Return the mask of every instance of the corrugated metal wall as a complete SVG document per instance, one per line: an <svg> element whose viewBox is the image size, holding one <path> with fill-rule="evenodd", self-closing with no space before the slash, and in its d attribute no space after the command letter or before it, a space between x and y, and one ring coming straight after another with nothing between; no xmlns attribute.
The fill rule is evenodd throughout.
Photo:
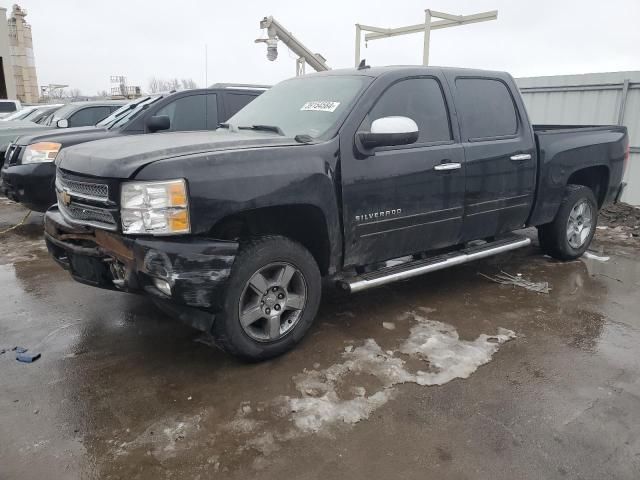
<svg viewBox="0 0 640 480"><path fill-rule="evenodd" d="M631 145L631 157L625 180L628 184L622 201L640 206L640 72L635 72L617 72L574 75L520 78L516 79L521 91L532 122L546 124L621 124L628 127Z"/></svg>

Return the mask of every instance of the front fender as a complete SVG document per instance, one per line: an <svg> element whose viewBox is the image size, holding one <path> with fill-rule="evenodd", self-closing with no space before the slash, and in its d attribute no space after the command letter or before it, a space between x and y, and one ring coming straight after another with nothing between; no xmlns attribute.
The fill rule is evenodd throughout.
<svg viewBox="0 0 640 480"><path fill-rule="evenodd" d="M336 168L338 159L339 144L337 138L317 144L305 144L221 151L158 161L143 168L135 177L139 180L155 180L175 178L187 178L189 191L192 234L205 235L221 220L232 215L261 208L294 205L310 205L319 209L325 218L330 248L330 266L332 270L338 265L341 254L341 230L337 196Z"/></svg>

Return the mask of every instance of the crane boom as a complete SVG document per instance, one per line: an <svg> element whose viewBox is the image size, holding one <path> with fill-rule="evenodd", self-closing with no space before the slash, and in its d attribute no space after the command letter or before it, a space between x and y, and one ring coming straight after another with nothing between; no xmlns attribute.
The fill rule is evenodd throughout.
<svg viewBox="0 0 640 480"><path fill-rule="evenodd" d="M277 58L277 44L278 40L282 42L292 51L298 56L296 72L299 75L304 73L304 68L305 64L309 64L315 71L323 71L330 70L330 67L326 64L326 60L322 55L312 52L288 30L287 30L271 16L264 18L260 23L260 28L267 30L267 39L256 39L256 43L267 43L267 58L272 61Z"/></svg>

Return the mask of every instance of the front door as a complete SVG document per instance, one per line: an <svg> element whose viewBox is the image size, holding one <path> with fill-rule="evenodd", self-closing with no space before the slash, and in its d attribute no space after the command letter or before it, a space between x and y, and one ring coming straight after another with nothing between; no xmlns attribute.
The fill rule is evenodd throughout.
<svg viewBox="0 0 640 480"><path fill-rule="evenodd" d="M530 213L534 197L536 173L536 148L528 122L519 116L515 101L518 97L510 92L506 82L497 78L458 77L452 79L466 160L466 181L462 240L466 241L490 237L520 228L524 225Z"/></svg>
<svg viewBox="0 0 640 480"><path fill-rule="evenodd" d="M434 76L403 79L391 84L383 90L360 124L358 131L369 131L372 122L381 117L401 116L413 119L419 127L419 140L411 145L378 148L369 156L352 155L354 137L341 138L341 151L347 153L342 159L342 174L345 240L345 265L364 265L426 250L439 248L458 243L461 234L465 181L464 155L462 146L454 138L441 80Z"/></svg>

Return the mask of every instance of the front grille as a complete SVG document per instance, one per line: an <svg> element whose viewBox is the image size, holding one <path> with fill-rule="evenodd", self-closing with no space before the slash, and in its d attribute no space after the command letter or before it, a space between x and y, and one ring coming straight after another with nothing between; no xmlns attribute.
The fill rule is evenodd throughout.
<svg viewBox="0 0 640 480"><path fill-rule="evenodd" d="M87 179L66 173L58 169L56 175L56 191L59 210L70 222L114 231L118 229L118 215L115 203L109 197L109 185L92 179Z"/></svg>
<svg viewBox="0 0 640 480"><path fill-rule="evenodd" d="M103 184L80 180L75 177L64 173L59 170L58 169L56 177L56 185L58 190L65 191L72 196L96 201L103 202L107 202L109 199L109 189L107 184Z"/></svg>
<svg viewBox="0 0 640 480"><path fill-rule="evenodd" d="M4 162L7 165L11 165L16 164L19 158L22 147L18 145L11 143L8 147L5 153Z"/></svg>
<svg viewBox="0 0 640 480"><path fill-rule="evenodd" d="M62 214L75 223L88 225L109 230L117 230L117 222L112 213L107 209L92 206L79 203L73 200L66 204L61 197L60 191L58 194L58 207Z"/></svg>

